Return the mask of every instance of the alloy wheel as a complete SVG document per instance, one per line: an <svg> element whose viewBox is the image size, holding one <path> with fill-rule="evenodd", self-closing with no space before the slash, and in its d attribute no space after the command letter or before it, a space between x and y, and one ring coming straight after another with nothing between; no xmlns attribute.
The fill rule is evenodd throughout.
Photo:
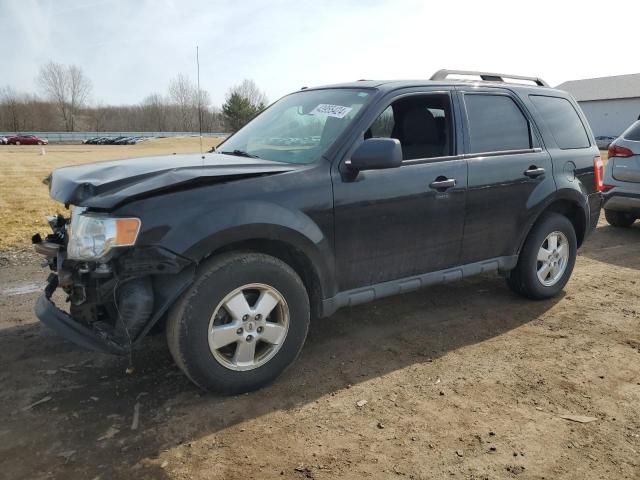
<svg viewBox="0 0 640 480"><path fill-rule="evenodd" d="M565 234L559 231L554 231L547 236L540 247L537 257L537 275L538 279L543 285L548 287L556 284L565 272L569 258L569 243Z"/></svg>
<svg viewBox="0 0 640 480"><path fill-rule="evenodd" d="M259 283L243 285L229 293L216 307L209 323L208 338L209 347L214 358L222 365L230 370L239 371L251 370L260 367L273 358L283 345L289 326L289 308L282 294L271 286Z"/></svg>

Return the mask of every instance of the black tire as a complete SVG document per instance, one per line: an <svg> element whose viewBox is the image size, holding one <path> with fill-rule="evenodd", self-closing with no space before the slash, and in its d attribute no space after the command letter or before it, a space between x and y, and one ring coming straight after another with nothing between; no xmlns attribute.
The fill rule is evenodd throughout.
<svg viewBox="0 0 640 480"><path fill-rule="evenodd" d="M577 240L573 225L565 216L555 213L549 213L540 218L530 232L520 253L517 265L507 278L507 283L513 291L528 298L538 300L547 299L558 295L565 286L571 276L575 263L577 252ZM557 231L563 233L567 239L569 250L565 269L562 275L553 285L545 286L539 279L537 274L538 268L538 253L548 235Z"/></svg>
<svg viewBox="0 0 640 480"><path fill-rule="evenodd" d="M200 388L225 394L236 394L255 390L271 382L295 361L301 350L307 335L310 318L310 308L308 294L300 278L292 268L278 259L264 254L246 252L220 255L209 260L202 265L192 286L170 310L167 321L167 337L170 351L177 365ZM229 293L243 285L259 283L271 286L280 293L286 302L289 312L289 327L283 342L273 357L260 366L251 370L237 371L226 367L215 358L209 346L208 337L209 322L215 309Z"/></svg>
<svg viewBox="0 0 640 480"><path fill-rule="evenodd" d="M636 218L633 214L626 212L622 212L605 209L605 217L607 221L611 226L623 228L628 228L635 222Z"/></svg>

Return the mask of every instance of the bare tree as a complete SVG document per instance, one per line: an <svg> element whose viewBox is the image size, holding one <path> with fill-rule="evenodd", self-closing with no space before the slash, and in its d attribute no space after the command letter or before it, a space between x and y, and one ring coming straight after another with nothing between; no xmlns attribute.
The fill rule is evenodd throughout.
<svg viewBox="0 0 640 480"><path fill-rule="evenodd" d="M211 103L211 99L209 94L207 90L200 89L197 93L197 106L196 104L197 112L196 110L198 125L198 130L202 131L206 131L206 114L209 110L209 107Z"/></svg>
<svg viewBox="0 0 640 480"><path fill-rule="evenodd" d="M16 132L20 130L20 126L22 114L21 101L18 93L11 86L5 86L0 92L0 102L5 119L5 124L11 128L8 129Z"/></svg>
<svg viewBox="0 0 640 480"><path fill-rule="evenodd" d="M255 82L250 79L245 79L241 84L236 86L231 89L228 95L235 93L248 100L252 106L259 110L264 109L268 103L266 93L259 89Z"/></svg>
<svg viewBox="0 0 640 480"><path fill-rule="evenodd" d="M227 92L225 104L222 107L225 123L232 131L236 131L247 123L265 108L268 101L265 93L260 90L252 80L245 79L241 84L233 87Z"/></svg>
<svg viewBox="0 0 640 480"><path fill-rule="evenodd" d="M169 89L169 96L173 104L177 106L179 117L179 124L182 131L192 131L194 123L194 111L197 116L198 100L198 92L196 88L186 75L180 74L170 82Z"/></svg>
<svg viewBox="0 0 640 480"><path fill-rule="evenodd" d="M73 65L67 66L54 62L50 62L41 67L37 80L41 88L56 105L58 109L66 130L73 131L75 126L75 116L85 103L91 91L91 81L85 76L80 68Z"/></svg>
<svg viewBox="0 0 640 480"><path fill-rule="evenodd" d="M150 128L157 131L165 131L168 127L168 108L167 101L161 94L153 93L144 99L141 104L141 122L148 129Z"/></svg>
<svg viewBox="0 0 640 480"><path fill-rule="evenodd" d="M79 68L50 62L41 67L37 80L47 98L41 98L36 95L19 92L9 86L0 89L0 131L52 130L63 129L70 131L197 131L201 121L203 132L220 131L224 129L225 118L220 110L212 105L210 93L204 89L199 90L185 75L180 75L171 82L168 96L157 93L149 94L140 104L115 106L99 104L87 105L91 84Z"/></svg>
<svg viewBox="0 0 640 480"><path fill-rule="evenodd" d="M88 117L90 118L93 129L97 134L101 131L105 131L105 126L107 122L108 117L111 111L110 108L99 103L95 107L88 109Z"/></svg>
<svg viewBox="0 0 640 480"><path fill-rule="evenodd" d="M16 91L13 87L8 86L0 89L0 131L11 131L18 132L32 130L36 130L51 129L53 125L52 104L42 100L35 95Z"/></svg>
<svg viewBox="0 0 640 480"><path fill-rule="evenodd" d="M68 84L69 90L69 98L71 113L72 114L71 121L72 119L71 129L74 130L74 116L79 109L83 107L87 100L91 91L92 86L90 80L85 76L80 68L74 65L70 65L67 69Z"/></svg>

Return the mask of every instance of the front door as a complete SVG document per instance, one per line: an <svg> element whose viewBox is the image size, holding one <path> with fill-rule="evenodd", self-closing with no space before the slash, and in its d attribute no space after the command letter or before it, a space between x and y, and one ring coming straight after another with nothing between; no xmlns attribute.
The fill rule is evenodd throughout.
<svg viewBox="0 0 640 480"><path fill-rule="evenodd" d="M463 233L467 174L466 160L456 154L453 111L450 92L404 95L390 100L382 112L364 133L363 138L376 137L399 138L403 149L403 164L399 168L358 172L354 175L345 174L335 167L333 175L336 259L336 273L341 291L443 269L458 264Z"/></svg>

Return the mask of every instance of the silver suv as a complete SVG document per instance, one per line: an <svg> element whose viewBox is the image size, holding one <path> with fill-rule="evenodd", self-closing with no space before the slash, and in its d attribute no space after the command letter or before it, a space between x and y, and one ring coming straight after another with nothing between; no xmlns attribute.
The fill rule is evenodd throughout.
<svg viewBox="0 0 640 480"><path fill-rule="evenodd" d="M616 227L630 227L640 216L640 119L631 125L628 129L609 146L608 153L609 158L605 170L603 193L604 199L605 216L609 224Z"/></svg>

